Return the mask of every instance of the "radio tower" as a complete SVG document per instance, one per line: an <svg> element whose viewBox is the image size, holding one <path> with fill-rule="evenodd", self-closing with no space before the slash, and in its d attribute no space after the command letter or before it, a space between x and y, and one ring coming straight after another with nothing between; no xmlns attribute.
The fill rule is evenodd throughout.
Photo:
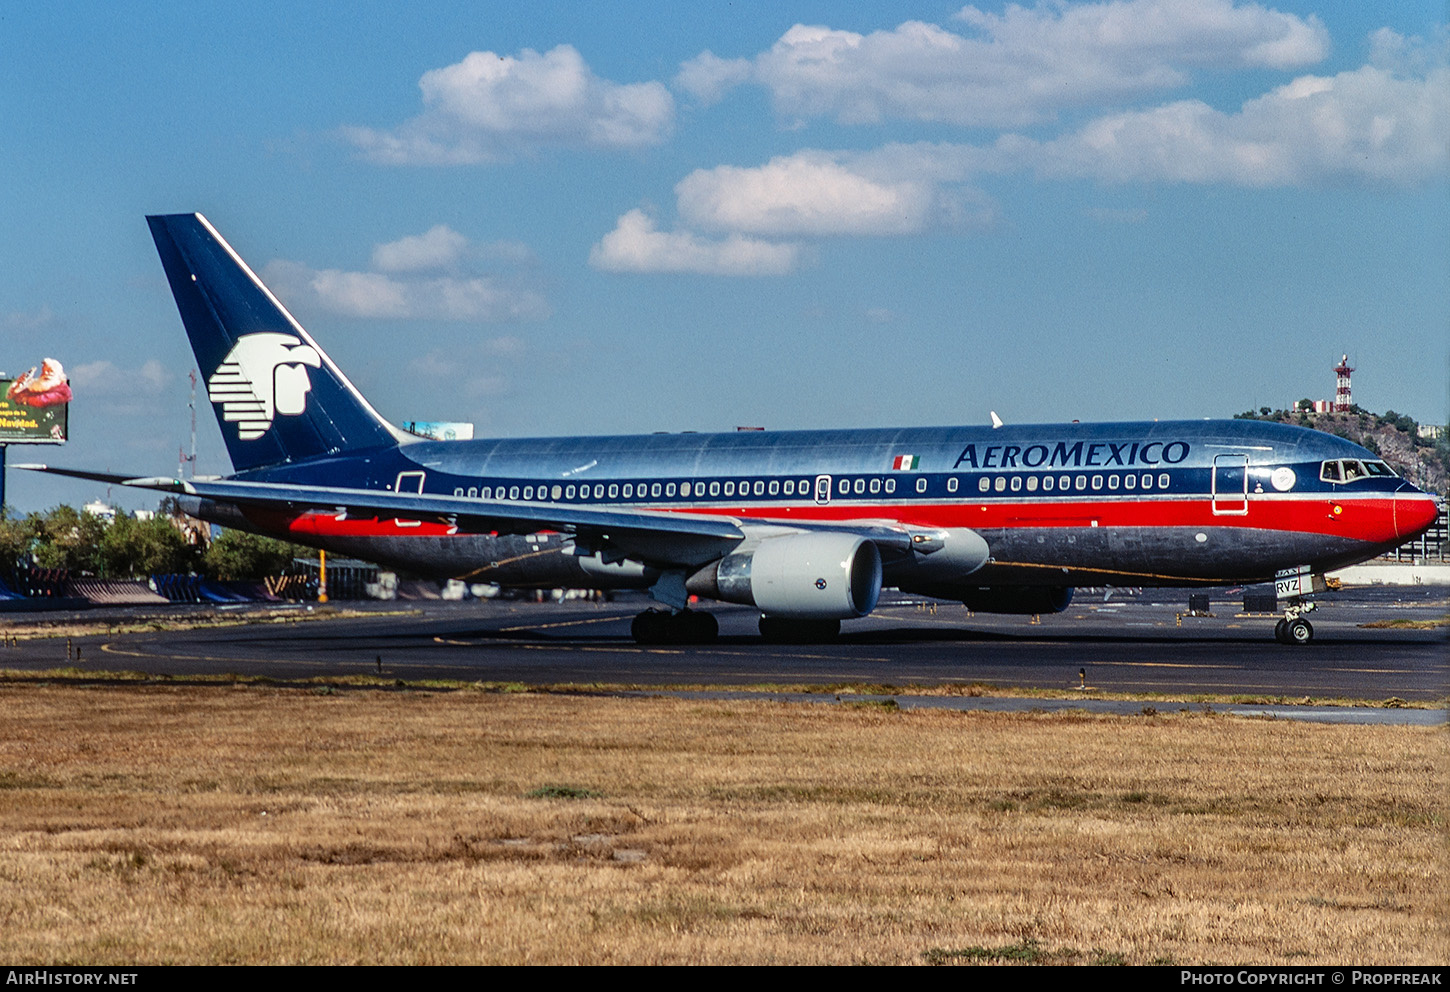
<svg viewBox="0 0 1450 992"><path fill-rule="evenodd" d="M195 369L189 373L191 389L189 401L190 421L190 451L189 456L184 449L179 451L178 478L189 477L195 478L196 448L196 411L195 404L197 379Z"/></svg>
<svg viewBox="0 0 1450 992"><path fill-rule="evenodd" d="M1333 408L1334 412L1349 412L1352 406L1351 385L1351 374L1355 369L1348 366L1347 355L1344 355L1339 365L1334 370L1337 375L1336 397Z"/></svg>

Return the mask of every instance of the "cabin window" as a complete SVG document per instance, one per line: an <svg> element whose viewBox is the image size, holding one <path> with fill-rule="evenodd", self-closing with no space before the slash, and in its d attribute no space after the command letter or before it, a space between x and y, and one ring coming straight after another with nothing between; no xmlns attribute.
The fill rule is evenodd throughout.
<svg viewBox="0 0 1450 992"><path fill-rule="evenodd" d="M798 493L802 496L808 495L811 491L811 487L810 480L803 479L798 482Z"/></svg>
<svg viewBox="0 0 1450 992"><path fill-rule="evenodd" d="M469 487L468 492L468 498L476 498L478 493L477 487ZM461 495L461 492L455 491L457 495Z"/></svg>
<svg viewBox="0 0 1450 992"><path fill-rule="evenodd" d="M460 487L456 487L453 494L456 497L460 497L464 495L463 489Z"/></svg>
<svg viewBox="0 0 1450 992"><path fill-rule="evenodd" d="M533 498L533 487L531 486L525 486L523 490L523 497L525 500L529 500Z"/></svg>
<svg viewBox="0 0 1450 992"><path fill-rule="evenodd" d="M1022 488L1022 479L1018 476L1012 476L1010 483L1010 487L1013 492L1019 492Z"/></svg>
<svg viewBox="0 0 1450 992"><path fill-rule="evenodd" d="M1099 475L1093 475L1091 484L1093 490L1100 490L1103 486L1103 476Z"/></svg>
<svg viewBox="0 0 1450 992"><path fill-rule="evenodd" d="M756 496L764 495L764 482L760 480L756 480L753 484L753 494Z"/></svg>
<svg viewBox="0 0 1450 992"><path fill-rule="evenodd" d="M846 479L841 479L838 486L838 490L841 495L848 495L850 491L850 480Z"/></svg>
<svg viewBox="0 0 1450 992"><path fill-rule="evenodd" d="M889 478L885 482L885 492L889 494L894 494L896 487L895 479Z"/></svg>
<svg viewBox="0 0 1450 992"><path fill-rule="evenodd" d="M734 481L726 481L724 484L724 495L728 497L734 495Z"/></svg>
<svg viewBox="0 0 1450 992"><path fill-rule="evenodd" d="M513 500L517 500L520 495L520 488L516 485L510 487L509 492L508 499Z"/></svg>
<svg viewBox="0 0 1450 992"><path fill-rule="evenodd" d="M593 495L595 499L601 499L604 497L605 491L603 484L595 484L593 491Z"/></svg>
<svg viewBox="0 0 1450 992"><path fill-rule="evenodd" d="M991 486L991 480L987 477L984 476L979 479L979 491L985 493L989 491Z"/></svg>
<svg viewBox="0 0 1450 992"><path fill-rule="evenodd" d="M870 481L870 492L874 495L879 494L881 489L881 479L874 477Z"/></svg>
<svg viewBox="0 0 1450 992"><path fill-rule="evenodd" d="M1153 486L1153 476L1150 474L1144 474L1142 477L1142 487L1145 489L1151 489Z"/></svg>
<svg viewBox="0 0 1450 992"><path fill-rule="evenodd" d="M1109 490L1118 490L1120 483L1120 477L1116 475L1110 475L1107 480Z"/></svg>
<svg viewBox="0 0 1450 992"><path fill-rule="evenodd" d="M1054 487L1054 477L1050 476L1044 476L1042 480L1042 487L1044 491L1052 491Z"/></svg>
<svg viewBox="0 0 1450 992"><path fill-rule="evenodd" d="M768 485L768 489L769 495L774 496L779 495L779 480L771 479Z"/></svg>
<svg viewBox="0 0 1450 992"><path fill-rule="evenodd" d="M954 493L958 491L959 481L957 477L953 476L948 479L947 484L947 489L949 493Z"/></svg>
<svg viewBox="0 0 1450 992"><path fill-rule="evenodd" d="M1129 474L1124 477L1123 481L1125 489L1131 489L1135 488L1137 480L1136 476Z"/></svg>
<svg viewBox="0 0 1450 992"><path fill-rule="evenodd" d="M668 497L674 497L676 493L676 484L672 482L665 485L665 495Z"/></svg>
<svg viewBox="0 0 1450 992"><path fill-rule="evenodd" d="M859 478L854 481L854 492L858 495L865 494L865 479Z"/></svg>
<svg viewBox="0 0 1450 992"><path fill-rule="evenodd" d="M608 487L608 497L612 500L618 497L619 493L619 488L618 484L610 484Z"/></svg>
<svg viewBox="0 0 1450 992"><path fill-rule="evenodd" d="M1029 476L1026 480L1026 487L1028 492L1035 492L1038 488L1038 477L1034 476Z"/></svg>
<svg viewBox="0 0 1450 992"><path fill-rule="evenodd" d="M552 487L550 495L552 499L556 501L560 499L563 494L563 487L555 483Z"/></svg>
<svg viewBox="0 0 1450 992"><path fill-rule="evenodd" d="M651 484L650 491L651 498L658 498L662 493L662 487L660 483L656 482Z"/></svg>
<svg viewBox="0 0 1450 992"><path fill-rule="evenodd" d="M1161 489L1167 489L1170 483L1169 474L1163 473L1158 476L1158 487Z"/></svg>
<svg viewBox="0 0 1450 992"><path fill-rule="evenodd" d="M927 480L925 477L917 478L916 487L917 493L925 493L927 489Z"/></svg>
<svg viewBox="0 0 1450 992"><path fill-rule="evenodd" d="M709 495L714 498L720 494L720 485L718 481L711 481L709 484Z"/></svg>
<svg viewBox="0 0 1450 992"><path fill-rule="evenodd" d="M1065 491L1070 488L1071 481L1070 477L1066 475L1062 475L1058 480L1058 486L1060 490Z"/></svg>
<svg viewBox="0 0 1450 992"><path fill-rule="evenodd" d="M1086 489L1087 480L1085 476L1079 475L1074 479L1075 489L1080 491Z"/></svg>
<svg viewBox="0 0 1450 992"><path fill-rule="evenodd" d="M784 494L788 496L794 495L795 485L794 480L787 479L783 484Z"/></svg>

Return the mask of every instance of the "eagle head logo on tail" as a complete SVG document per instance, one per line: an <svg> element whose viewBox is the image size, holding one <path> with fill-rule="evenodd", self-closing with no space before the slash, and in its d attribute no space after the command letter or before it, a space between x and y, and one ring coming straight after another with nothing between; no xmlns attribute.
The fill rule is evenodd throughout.
<svg viewBox="0 0 1450 992"><path fill-rule="evenodd" d="M237 423L241 440L253 440L265 434L277 415L295 416L304 413L311 385L306 366L321 368L321 360L316 350L291 334L271 332L242 335L207 381L209 400L222 407L224 421Z"/></svg>

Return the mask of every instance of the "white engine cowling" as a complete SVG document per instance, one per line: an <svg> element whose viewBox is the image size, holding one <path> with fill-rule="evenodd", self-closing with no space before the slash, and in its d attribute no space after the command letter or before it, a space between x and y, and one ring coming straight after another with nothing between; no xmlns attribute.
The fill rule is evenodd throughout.
<svg viewBox="0 0 1450 992"><path fill-rule="evenodd" d="M866 616L875 608L881 591L882 567L880 552L872 542L856 535L832 532L809 532L766 538L751 550L734 553L693 575L687 584L689 591L721 600L755 606L768 615L795 619L845 619Z"/></svg>

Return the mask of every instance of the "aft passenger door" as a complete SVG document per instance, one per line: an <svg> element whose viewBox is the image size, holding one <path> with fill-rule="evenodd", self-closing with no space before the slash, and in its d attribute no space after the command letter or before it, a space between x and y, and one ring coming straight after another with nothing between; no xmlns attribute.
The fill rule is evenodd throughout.
<svg viewBox="0 0 1450 992"><path fill-rule="evenodd" d="M1211 487L1212 511L1214 515L1248 515L1248 468L1249 456L1245 454L1221 454L1214 456Z"/></svg>

